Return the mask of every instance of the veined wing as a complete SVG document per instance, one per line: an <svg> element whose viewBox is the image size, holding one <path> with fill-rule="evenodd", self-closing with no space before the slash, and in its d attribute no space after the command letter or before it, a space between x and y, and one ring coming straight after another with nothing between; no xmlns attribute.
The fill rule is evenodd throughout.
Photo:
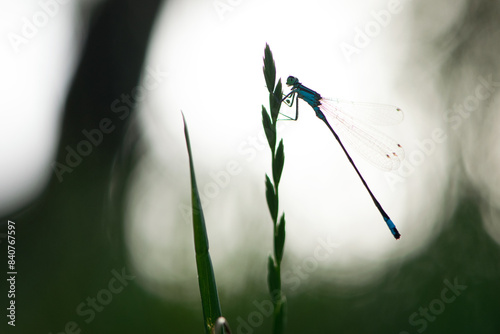
<svg viewBox="0 0 500 334"><path fill-rule="evenodd" d="M345 145L356 150L359 154L379 168L388 171L397 169L404 158L404 150L400 144L380 132L368 124L372 122L379 125L384 124L396 124L402 120L402 111L398 108L391 106L366 103L359 103L347 102L347 104L341 103L337 103L336 100L324 99L320 99L321 103L320 108L326 116L327 120L339 136ZM379 112L382 118L377 121L375 117ZM365 115L373 115L370 117L363 119ZM344 109L345 104L348 109Z"/></svg>
<svg viewBox="0 0 500 334"><path fill-rule="evenodd" d="M370 125L395 125L401 122L404 118L403 111L398 107L391 105L372 103L358 102L354 102L346 100L326 98L321 98L321 104L327 104L329 109L345 117L351 118Z"/></svg>

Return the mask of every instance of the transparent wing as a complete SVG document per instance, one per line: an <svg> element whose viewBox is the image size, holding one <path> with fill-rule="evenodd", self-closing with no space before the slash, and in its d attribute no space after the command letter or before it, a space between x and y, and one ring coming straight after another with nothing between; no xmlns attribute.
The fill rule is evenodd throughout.
<svg viewBox="0 0 500 334"><path fill-rule="evenodd" d="M321 98L321 104L327 104L329 109L333 110L340 115L368 124L379 125L395 125L401 122L404 118L403 111L396 106L383 104L358 102L354 102L346 100L326 98Z"/></svg>
<svg viewBox="0 0 500 334"><path fill-rule="evenodd" d="M322 110L331 126L335 130L346 147L355 149L359 154L379 168L383 170L394 170L398 168L405 155L404 150L400 144L380 132L367 123L382 125L397 124L402 120L403 116L402 110L394 106L366 103L356 103L345 101L326 99L321 99L320 109Z"/></svg>

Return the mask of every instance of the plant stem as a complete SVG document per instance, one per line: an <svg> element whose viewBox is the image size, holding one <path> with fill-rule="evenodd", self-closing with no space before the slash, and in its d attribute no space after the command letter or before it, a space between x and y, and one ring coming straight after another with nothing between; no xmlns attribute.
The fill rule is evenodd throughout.
<svg viewBox="0 0 500 334"><path fill-rule="evenodd" d="M278 220L279 212L279 184L284 165L284 150L283 141L281 139L276 149L276 125L281 104L282 90L281 79L275 86L276 76L275 64L269 47L266 43L264 62L264 74L269 93L270 116L264 106L262 106L263 127L272 153L272 170L273 182L266 173L266 198L271 216L273 221L273 243L274 249L273 256L269 254L268 263L268 285L274 307L273 318L273 334L283 334L286 320L286 299L281 289L281 261L283 257L285 238L285 217L284 212Z"/></svg>

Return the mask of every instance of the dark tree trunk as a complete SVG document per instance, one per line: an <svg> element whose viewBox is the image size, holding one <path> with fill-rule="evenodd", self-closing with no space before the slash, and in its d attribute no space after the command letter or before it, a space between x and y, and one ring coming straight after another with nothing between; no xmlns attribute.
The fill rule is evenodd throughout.
<svg viewBox="0 0 500 334"><path fill-rule="evenodd" d="M16 330L20 333L61 333L74 326L87 333L139 332L146 329L144 322L152 320L138 319L146 304L114 302L102 306L105 310L91 312L92 308L87 305L87 297L95 298L99 291L106 288L117 272L132 275L132 268L127 267L123 228L123 191L134 159L133 145L127 145L125 139L137 144L138 136L133 126L134 106L113 102L124 94L131 95L139 82L155 17L159 12L162 0L133 1L129 0L110 0L99 4L92 12L88 33L77 70L73 79L65 106L58 150L53 165L54 173L46 189L38 199L18 213L5 218L16 222L17 309ZM121 297L123 301L140 292L129 279L124 289L129 293L112 294L114 301ZM7 291L2 278L2 293ZM125 305L132 308L124 312Z"/></svg>

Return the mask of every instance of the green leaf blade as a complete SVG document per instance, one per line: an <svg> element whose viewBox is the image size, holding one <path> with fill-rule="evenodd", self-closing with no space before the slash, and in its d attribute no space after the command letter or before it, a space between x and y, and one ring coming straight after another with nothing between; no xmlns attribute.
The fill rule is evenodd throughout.
<svg viewBox="0 0 500 334"><path fill-rule="evenodd" d="M273 327L273 333L276 334L282 334L284 333L287 315L287 302L285 297L284 297L276 304L275 313L275 321Z"/></svg>
<svg viewBox="0 0 500 334"><path fill-rule="evenodd" d="M278 264L281 264L282 258L283 258L285 239L286 234L285 229L285 216L284 212L281 216L279 223L276 229L275 242L275 257Z"/></svg>
<svg viewBox="0 0 500 334"><path fill-rule="evenodd" d="M269 255L268 260L268 285L269 291L271 296L273 296L273 303L277 303L276 302L280 297L281 286L280 285L280 276L277 268L273 259L271 255Z"/></svg>
<svg viewBox="0 0 500 334"><path fill-rule="evenodd" d="M281 139L277 149L276 152L275 157L273 160L273 178L275 186L276 187L278 187L281 177L284 166L284 159L285 161L284 150L283 139Z"/></svg>
<svg viewBox="0 0 500 334"><path fill-rule="evenodd" d="M184 130L189 159L189 163L191 182L192 214L193 222L193 229L198 279L204 319L206 334L209 334L218 318L222 316L214 272L209 252L209 242L201 203L196 181L194 166L188 130L184 116L183 114Z"/></svg>
<svg viewBox="0 0 500 334"><path fill-rule="evenodd" d="M262 106L262 118L264 131L270 148L274 156L274 152L276 147L276 128L275 124L272 123L268 113L264 106Z"/></svg>
<svg viewBox="0 0 500 334"><path fill-rule="evenodd" d="M275 192L274 187L268 175L266 173L266 198L271 216L273 220L273 222L275 225L277 221L278 211L278 204L279 206L278 198Z"/></svg>
<svg viewBox="0 0 500 334"><path fill-rule="evenodd" d="M272 53L268 44L266 43L265 51L264 56L264 65L263 70L265 78L267 88L268 88L269 93L272 93L273 91L276 79L276 70L274 61Z"/></svg>
<svg viewBox="0 0 500 334"><path fill-rule="evenodd" d="M270 92L270 102L271 116L273 123L276 123L278 118L281 105L281 100L283 95L282 90L282 88L281 79L279 79L275 89L274 92Z"/></svg>

